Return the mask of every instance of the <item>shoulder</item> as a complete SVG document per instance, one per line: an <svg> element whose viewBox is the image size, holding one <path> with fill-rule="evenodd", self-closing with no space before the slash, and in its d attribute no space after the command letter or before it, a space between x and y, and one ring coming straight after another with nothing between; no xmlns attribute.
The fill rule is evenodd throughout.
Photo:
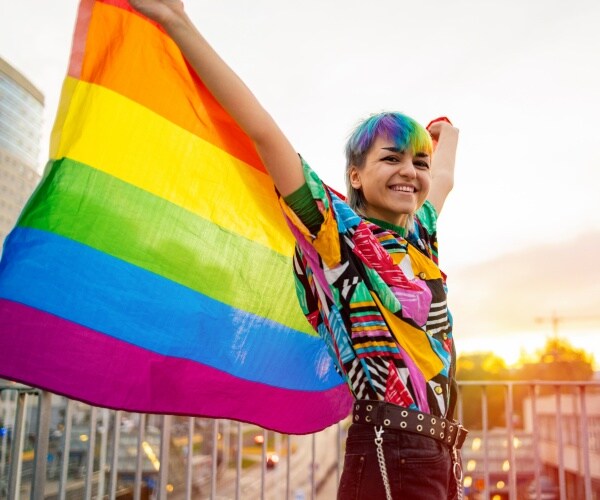
<svg viewBox="0 0 600 500"><path fill-rule="evenodd" d="M426 200L425 202L419 209L415 214L415 222L417 226L421 228L430 236L434 236L437 231L437 226L438 212L430 201Z"/></svg>

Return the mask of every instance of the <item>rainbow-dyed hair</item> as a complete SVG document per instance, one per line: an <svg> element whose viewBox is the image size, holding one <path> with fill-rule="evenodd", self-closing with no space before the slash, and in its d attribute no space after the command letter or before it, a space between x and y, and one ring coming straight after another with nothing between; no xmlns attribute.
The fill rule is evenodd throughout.
<svg viewBox="0 0 600 500"><path fill-rule="evenodd" d="M377 137L381 136L391 139L399 149L403 150L409 148L415 153L425 153L431 156L433 149L432 140L428 131L412 118L397 112L382 112L371 116L359 123L349 137L345 147L346 159L346 171L347 203L358 214L364 216L365 201L362 192L352 187L350 180L350 173L352 165L358 168L363 167L368 151ZM412 216L408 216L407 230L412 230Z"/></svg>

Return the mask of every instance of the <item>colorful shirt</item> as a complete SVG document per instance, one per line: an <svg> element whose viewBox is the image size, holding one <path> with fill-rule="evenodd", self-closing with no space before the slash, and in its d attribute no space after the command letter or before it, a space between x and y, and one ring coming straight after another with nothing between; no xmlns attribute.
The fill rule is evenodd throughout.
<svg viewBox="0 0 600 500"><path fill-rule="evenodd" d="M436 229L437 213L429 201L416 213L414 230L405 238L393 230L384 228L359 216L317 177L303 160L306 183L324 219L318 234L311 234L296 214L281 200L284 214L297 242L294 260L294 270L298 300L307 320L325 342L340 374L344 377L354 398L380 400L443 417L452 417L456 395L454 382L455 354L452 336L452 319L447 307L445 276L438 267Z"/></svg>

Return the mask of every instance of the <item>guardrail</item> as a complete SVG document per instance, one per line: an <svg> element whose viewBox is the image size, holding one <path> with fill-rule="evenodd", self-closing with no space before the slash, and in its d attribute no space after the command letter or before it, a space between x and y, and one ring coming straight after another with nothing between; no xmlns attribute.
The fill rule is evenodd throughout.
<svg viewBox="0 0 600 500"><path fill-rule="evenodd" d="M347 421L319 433L307 436L286 436L238 422L165 415L147 415L97 408L12 382L0 386L0 499L68 500L72 499L186 499L209 498L213 500L334 498L343 460L343 443ZM460 383L459 417L478 420L463 448L463 464L465 471L465 498L505 499L532 498L583 498L590 500L600 493L600 474L591 464L600 462L600 382L471 381ZM504 427L491 429L489 395L499 392L503 394ZM571 462L574 454L578 456L575 471Z"/></svg>

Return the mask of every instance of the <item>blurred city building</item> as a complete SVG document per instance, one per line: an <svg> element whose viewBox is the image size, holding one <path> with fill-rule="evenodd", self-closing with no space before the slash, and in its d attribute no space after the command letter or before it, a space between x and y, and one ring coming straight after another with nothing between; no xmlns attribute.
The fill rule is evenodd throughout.
<svg viewBox="0 0 600 500"><path fill-rule="evenodd" d="M557 484L561 467L565 470L565 487L568 498L585 498L584 478L587 468L589 468L593 498L600 498L600 393L587 391L584 395L566 394L555 394L537 397L535 416L532 414L531 405L528 400L524 406L525 411L524 418L525 427L530 433L537 432L539 458L544 467L543 474ZM588 457L587 464L583 457Z"/></svg>
<svg viewBox="0 0 600 500"><path fill-rule="evenodd" d="M14 225L24 205L39 181L39 157L42 128L42 116L44 104L44 96L29 80L0 57L0 246Z"/></svg>
<svg viewBox="0 0 600 500"><path fill-rule="evenodd" d="M467 498L487 498L483 494L487 485L488 498L497 500L509 498L509 474L512 466L516 469L515 477L517 482L519 498L524 497L524 492L527 486L535 477L534 445L531 433L520 431L514 432L511 448L507 428L496 428L486 432L477 430L471 431L463 447L462 454L463 461L465 493ZM512 457L510 451L512 447Z"/></svg>

